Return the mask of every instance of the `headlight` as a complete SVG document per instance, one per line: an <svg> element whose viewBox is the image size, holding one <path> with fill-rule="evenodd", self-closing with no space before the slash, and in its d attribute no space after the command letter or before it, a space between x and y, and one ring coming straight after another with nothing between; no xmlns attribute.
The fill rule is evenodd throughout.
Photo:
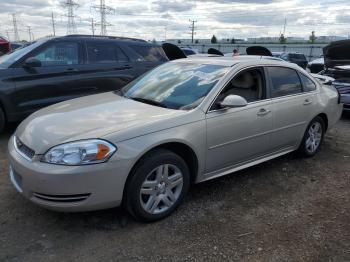
<svg viewBox="0 0 350 262"><path fill-rule="evenodd" d="M94 139L92 140L85 140L67 143L52 148L42 157L41 161L48 163L62 165L81 165L101 163L107 161L113 154L117 150L115 146L103 140Z"/></svg>

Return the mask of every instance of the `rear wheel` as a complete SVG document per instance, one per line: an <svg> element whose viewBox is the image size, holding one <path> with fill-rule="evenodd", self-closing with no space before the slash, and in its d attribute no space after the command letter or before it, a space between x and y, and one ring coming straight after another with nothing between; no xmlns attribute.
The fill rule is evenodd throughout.
<svg viewBox="0 0 350 262"><path fill-rule="evenodd" d="M317 116L312 120L308 126L303 138L302 142L298 150L299 154L306 157L312 157L318 152L323 141L325 130L325 125L324 121L321 117Z"/></svg>
<svg viewBox="0 0 350 262"><path fill-rule="evenodd" d="M171 151L165 150L157 150L147 156L137 165L127 186L126 199L126 207L129 211L136 219L148 222L159 220L171 214L180 204L189 189L190 179L189 171L187 166L183 159Z"/></svg>
<svg viewBox="0 0 350 262"><path fill-rule="evenodd" d="M0 106L0 133L3 132L4 128L5 128L6 120L4 112L2 108Z"/></svg>

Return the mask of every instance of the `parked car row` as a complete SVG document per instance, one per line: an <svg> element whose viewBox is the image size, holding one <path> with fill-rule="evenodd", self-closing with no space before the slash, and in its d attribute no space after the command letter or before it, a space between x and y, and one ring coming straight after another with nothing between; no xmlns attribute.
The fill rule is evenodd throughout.
<svg viewBox="0 0 350 262"><path fill-rule="evenodd" d="M186 58L165 63L128 84L118 92L110 92L75 99L56 104L36 112L22 122L9 142L10 177L14 186L24 197L45 208L61 211L81 211L101 209L123 205L135 218L145 221L155 221L170 215L182 202L192 183L197 183L228 174L296 150L302 155L309 157L315 155L320 148L324 135L339 119L342 109L337 91L331 86L323 85L297 65L259 56L241 57L235 59L215 56ZM72 55L73 51L65 51L63 55L75 63L80 59ZM46 60L41 58L40 52L35 57L43 63L52 61L51 49ZM88 59L100 50L94 41L91 55ZM150 46L136 41L142 49ZM89 44L84 42L86 49L89 55ZM121 47L125 42L114 41ZM70 48L73 43L65 42ZM111 59L111 54L104 59ZM157 57L162 53L157 51Z"/></svg>

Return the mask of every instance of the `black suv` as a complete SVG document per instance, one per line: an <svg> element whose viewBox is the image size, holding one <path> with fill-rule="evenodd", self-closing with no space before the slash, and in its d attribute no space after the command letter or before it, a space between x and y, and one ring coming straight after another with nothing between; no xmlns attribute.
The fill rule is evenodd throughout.
<svg viewBox="0 0 350 262"><path fill-rule="evenodd" d="M304 69L306 69L308 62L304 54L296 53L290 53L276 52L272 52L273 56L276 57L280 58L284 60L298 65Z"/></svg>
<svg viewBox="0 0 350 262"><path fill-rule="evenodd" d="M143 40L129 38L111 37L97 37L81 35L66 36L40 40L30 45L15 51L7 55L0 57L0 131L4 128L6 122L19 121L38 109L58 102L82 96L119 89L137 77L168 60L161 46L154 45Z"/></svg>

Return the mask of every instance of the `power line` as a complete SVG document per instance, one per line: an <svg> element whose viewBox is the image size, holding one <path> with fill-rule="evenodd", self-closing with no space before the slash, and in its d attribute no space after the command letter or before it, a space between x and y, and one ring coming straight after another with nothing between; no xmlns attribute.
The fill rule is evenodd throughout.
<svg viewBox="0 0 350 262"><path fill-rule="evenodd" d="M65 15L67 18L67 34L76 34L77 32L77 30L75 22L75 18L74 11L79 5L75 2L72 0L65 0L62 4L65 9L67 9L67 14Z"/></svg>
<svg viewBox="0 0 350 262"><path fill-rule="evenodd" d="M17 22L16 14L14 12L12 15L13 28L14 36L14 41L19 41L20 39L18 31Z"/></svg>
<svg viewBox="0 0 350 262"><path fill-rule="evenodd" d="M190 28L191 30L191 35L192 43L194 43L195 26L195 24L197 21L198 20L193 20L189 19L189 20L191 24Z"/></svg>

